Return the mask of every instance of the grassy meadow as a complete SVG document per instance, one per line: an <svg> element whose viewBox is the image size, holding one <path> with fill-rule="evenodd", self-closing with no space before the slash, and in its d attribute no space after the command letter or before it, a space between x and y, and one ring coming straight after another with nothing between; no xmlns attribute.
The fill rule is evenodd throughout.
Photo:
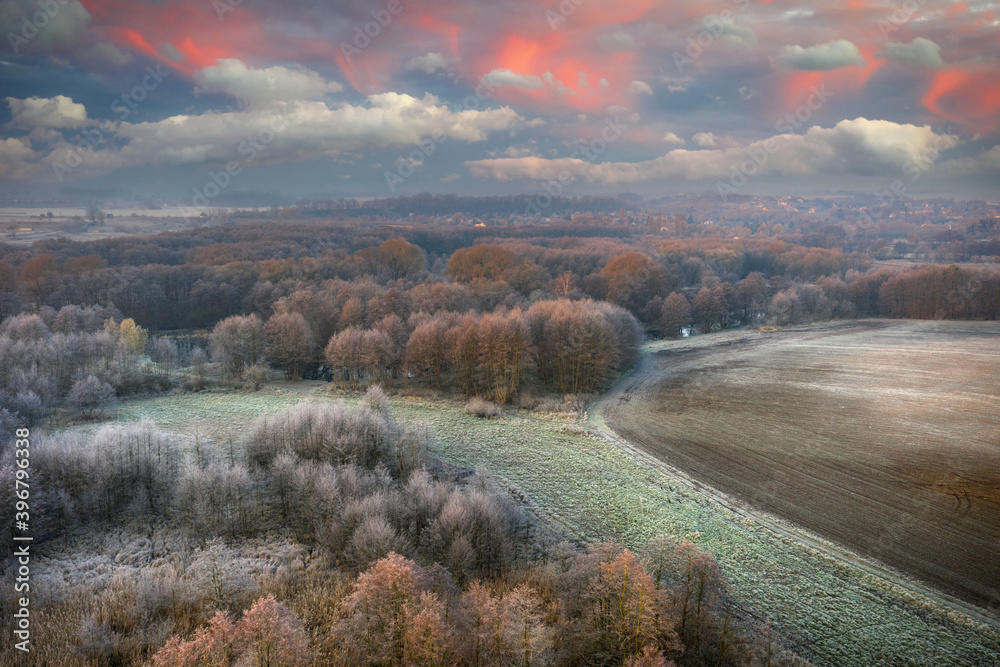
<svg viewBox="0 0 1000 667"><path fill-rule="evenodd" d="M484 420L465 414L460 403L409 397L393 397L392 407L399 420L425 425L433 435L432 449L446 461L471 468L482 467L506 482L515 496L523 497L542 520L571 540L580 543L615 539L634 546L662 533L689 538L714 553L740 597L737 604L769 618L783 632L791 648L820 665L879 665L888 664L971 665L1000 663L1000 627L973 610L913 581L845 555L833 544L793 528L777 529L777 519L755 520L753 513L725 501L678 472L627 450L606 431L600 418L583 419L564 415L545 416L511 409L498 419ZM356 395L331 392L326 384L302 382L269 387L257 393L235 392L190 394L131 401L123 404L117 420L130 422L148 416L164 429L186 436L191 446L218 448L239 447L239 434L256 417L305 400L356 400Z"/></svg>

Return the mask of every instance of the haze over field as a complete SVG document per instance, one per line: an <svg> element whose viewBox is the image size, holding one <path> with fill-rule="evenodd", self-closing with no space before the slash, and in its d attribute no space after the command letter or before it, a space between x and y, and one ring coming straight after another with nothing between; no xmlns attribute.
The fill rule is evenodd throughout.
<svg viewBox="0 0 1000 667"><path fill-rule="evenodd" d="M219 0L126 1L122 0L9 0L0 9L4 54L0 63L0 178L7 193L56 192L65 187L138 197L179 197L188 202L216 185L228 195L266 192L274 198L405 194L420 192L539 192L551 180L568 194L682 191L794 192L844 190L991 196L1000 175L1000 20L994 3L939 0L775 3L744 0L653 2L649 0L477 1L378 0L328 3Z"/></svg>

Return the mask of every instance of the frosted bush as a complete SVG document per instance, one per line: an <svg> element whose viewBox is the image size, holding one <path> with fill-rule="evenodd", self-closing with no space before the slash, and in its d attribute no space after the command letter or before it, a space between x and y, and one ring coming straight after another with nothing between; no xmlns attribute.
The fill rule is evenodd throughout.
<svg viewBox="0 0 1000 667"><path fill-rule="evenodd" d="M479 398L473 398L465 405L465 413L476 416L480 418L491 419L500 416L501 412L500 406L490 401Z"/></svg>
<svg viewBox="0 0 1000 667"><path fill-rule="evenodd" d="M67 406L86 419L94 419L103 417L113 412L117 406L117 398L113 387L108 383L92 375L79 379L73 384L67 397Z"/></svg>
<svg viewBox="0 0 1000 667"><path fill-rule="evenodd" d="M257 466L269 466L279 453L290 452L304 459L337 463L351 463L367 468L374 468L379 462L393 464L393 448L398 437L398 429L385 414L375 413L368 409L351 409L341 403L333 405L312 403L303 403L273 415L262 417L256 421L244 440L250 461Z"/></svg>

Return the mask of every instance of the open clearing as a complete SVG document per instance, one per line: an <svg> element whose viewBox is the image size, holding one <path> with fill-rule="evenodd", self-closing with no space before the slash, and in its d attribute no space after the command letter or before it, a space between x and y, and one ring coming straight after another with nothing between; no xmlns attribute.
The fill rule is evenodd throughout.
<svg viewBox="0 0 1000 667"><path fill-rule="evenodd" d="M627 440L709 485L980 605L1000 605L1000 327L997 323L880 321L786 330L770 334L743 332L662 344L604 405L607 424Z"/></svg>
<svg viewBox="0 0 1000 667"><path fill-rule="evenodd" d="M661 533L690 538L714 553L740 597L736 602L771 617L794 648L820 665L1000 665L1000 627L922 585L837 555L834 545L821 540L807 541L733 508L708 491L693 488L681 473L623 449L623 444L607 437L599 423L544 418L514 410L497 420L480 420L465 414L458 403L394 397L392 405L399 419L426 424L435 436L434 448L440 456L459 465L484 468L516 487L544 521L576 542L616 539L634 547ZM257 394L229 393L171 396L125 403L120 420L135 420L146 414L166 429L192 437L198 432L202 446L229 447L229 441L256 417L305 399L327 400L343 397L329 394L321 383L304 382Z"/></svg>

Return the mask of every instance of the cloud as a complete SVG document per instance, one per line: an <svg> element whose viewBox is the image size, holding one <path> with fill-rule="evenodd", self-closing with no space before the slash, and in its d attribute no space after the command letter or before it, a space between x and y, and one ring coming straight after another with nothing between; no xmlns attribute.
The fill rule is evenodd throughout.
<svg viewBox="0 0 1000 667"><path fill-rule="evenodd" d="M396 159L395 164L397 166L405 165L406 166L415 168L420 167L424 164L423 159L418 157L409 157L401 156Z"/></svg>
<svg viewBox="0 0 1000 667"><path fill-rule="evenodd" d="M461 175L457 173L449 173L440 179L440 182L446 184L455 182L461 179Z"/></svg>
<svg viewBox="0 0 1000 667"><path fill-rule="evenodd" d="M0 140L0 179L19 180L27 178L33 174L37 168L33 162L35 158L35 153L25 141L15 138Z"/></svg>
<svg viewBox="0 0 1000 667"><path fill-rule="evenodd" d="M132 61L132 55L122 51L111 42L98 42L92 46L82 49L76 53L76 58L78 63L91 66L99 67L105 63L114 67L121 67Z"/></svg>
<svg viewBox="0 0 1000 667"><path fill-rule="evenodd" d="M690 85L694 81L693 77L688 76L678 77L668 75L661 78L661 81L666 84L669 92L674 93L687 91Z"/></svg>
<svg viewBox="0 0 1000 667"><path fill-rule="evenodd" d="M645 82L637 80L632 80L629 84L627 88L630 93L637 94L653 95L653 92L649 84Z"/></svg>
<svg viewBox="0 0 1000 667"><path fill-rule="evenodd" d="M973 156L968 156L942 161L934 166L937 171L952 176L981 176L985 172L995 171L1000 172L1000 144Z"/></svg>
<svg viewBox="0 0 1000 667"><path fill-rule="evenodd" d="M342 104L332 107L321 101L302 101L286 102L271 108L255 108L226 112L211 111L198 115L177 115L153 122L119 124L116 129L117 138L123 145L107 141L106 148L87 153L81 172L105 172L124 167L178 165L222 164L234 160L243 164L254 162L274 163L320 156L333 156L348 151L377 147L410 146L430 136L468 142L483 141L493 132L512 128L521 118L510 108L452 111L432 94L419 98L397 93L383 93L369 96L365 105ZM49 152L46 162L64 161L71 144L63 142Z"/></svg>
<svg viewBox="0 0 1000 667"><path fill-rule="evenodd" d="M599 44L610 51L634 51L641 47L639 40L629 33L619 28L614 32L610 34L602 34L599 38Z"/></svg>
<svg viewBox="0 0 1000 667"><path fill-rule="evenodd" d="M541 79L536 76L517 74L508 69L495 69L487 75L487 79L492 85L499 86L509 86L528 89L539 89L543 88L543 83Z"/></svg>
<svg viewBox="0 0 1000 667"><path fill-rule="evenodd" d="M539 11L556 5L520 0L510 3L460 2L411 3L360 50L347 58L342 50L373 18L364 3L234 2L221 21L208 0L67 0L60 15L1 67L3 96L87 99L87 107L40 115L36 125L27 111L1 120L0 137L20 137L24 144L5 146L5 157L29 149L19 160L38 163L57 144L76 145L94 120L108 114L108 103L140 82L149 62L174 69L169 89L150 96L117 135L87 157L78 174L119 165L219 163L228 159L243 160L236 147L276 113L290 122L257 158L258 163L351 153L373 161L378 146L400 146L430 130L490 139L459 159L453 150L434 158L432 184L452 171L472 183L460 159L566 157L614 110L631 125L616 147L635 160L687 169L734 149L737 157L756 128L768 127L825 85L837 101L812 117L828 129L843 118L883 118L900 123L937 123L984 135L972 145L998 145L1000 102L993 34L977 3L956 3L947 11L931 11L890 38L903 44L880 41L875 24L886 16L886 4L853 2L802 10L771 2L746 3L734 21L715 22L710 44L683 67L670 55L687 52L690 39L705 41L700 18L712 8L638 0L584 2L553 32ZM27 11L38 12L39 0L0 1L0 23L16 34ZM305 163L294 169L273 169L275 187L304 188ZM459 117L454 112L470 107L468 95L484 89L489 97L477 106L487 116ZM537 154L506 154L509 145L525 146L528 137L538 139ZM404 102L365 97L389 90L409 92ZM816 163L830 170L818 143L808 144ZM694 132L713 135L714 144L695 143ZM163 171L162 179L183 179L185 170ZM428 89L442 96L428 105L421 98ZM794 143L783 138L774 140L795 156ZM650 159L685 148L660 164ZM496 87L479 86L491 70ZM508 103L515 122L495 108ZM642 100L642 119L629 112ZM771 169L787 162L774 154ZM352 90L341 98L338 81ZM333 167L350 173L346 161Z"/></svg>
<svg viewBox="0 0 1000 667"><path fill-rule="evenodd" d="M940 52L940 46L929 39L918 37L907 43L901 43L891 42L886 44L884 50L877 55L888 60L901 64L927 68L939 68L944 65Z"/></svg>
<svg viewBox="0 0 1000 667"><path fill-rule="evenodd" d="M699 132L692 137L692 141L697 145L703 147L714 147L716 144L716 138L714 134L710 132Z"/></svg>
<svg viewBox="0 0 1000 667"><path fill-rule="evenodd" d="M673 132L666 132L663 137L663 141L668 144L675 145L682 145L686 143L685 140Z"/></svg>
<svg viewBox="0 0 1000 667"><path fill-rule="evenodd" d="M79 128L89 125L92 121L88 120L84 105L76 103L69 97L59 95L52 98L45 98L33 97L25 99L19 99L11 97L4 98L10 108L12 116L11 124L16 127L32 129L36 127L58 129L70 129Z"/></svg>
<svg viewBox="0 0 1000 667"><path fill-rule="evenodd" d="M449 69L454 65L461 61L459 58L445 56L443 53L432 52L424 55L411 57L407 62L405 68L408 71L421 71L427 74L432 74L438 71L444 71Z"/></svg>
<svg viewBox="0 0 1000 667"><path fill-rule="evenodd" d="M5 0L0 6L0 31L9 47L17 53L24 52L44 52L56 49L71 48L79 43L87 34L88 26L92 19L91 14L76 0L54 0L55 11L45 12L37 0ZM32 24L32 19L40 12L48 19L40 28ZM32 32L25 29L25 21L36 29ZM24 39L25 34L31 35L28 39Z"/></svg>
<svg viewBox="0 0 1000 667"><path fill-rule="evenodd" d="M758 43L757 37L755 33L751 28L733 23L724 23L721 33L723 43L732 48L745 49L752 49L756 47Z"/></svg>
<svg viewBox="0 0 1000 667"><path fill-rule="evenodd" d="M1000 145L997 145L982 154L981 161L987 168L1000 171Z"/></svg>
<svg viewBox="0 0 1000 667"><path fill-rule="evenodd" d="M538 155L537 151L532 147L523 145L519 146L512 145L502 151L488 151L488 154L492 157L502 157L517 158Z"/></svg>
<svg viewBox="0 0 1000 667"><path fill-rule="evenodd" d="M882 175L897 178L907 166L933 164L942 152L958 144L958 136L937 133L930 127L858 118L839 122L832 128L812 127L804 134L779 135L738 148L699 150L676 149L656 159L640 162L614 162L594 163L575 158L546 159L535 157L482 160L465 163L475 178L505 181L517 179L554 180L568 173L587 181L610 185L681 179L696 181L728 179L733 170L750 163L756 175L804 176ZM757 166L754 156L765 156Z"/></svg>
<svg viewBox="0 0 1000 667"><path fill-rule="evenodd" d="M786 46L775 59L776 64L781 68L793 70L816 71L827 71L849 66L855 66L862 67L866 65L866 61L854 44L847 40L838 40L827 43L804 48L798 45Z"/></svg>
<svg viewBox="0 0 1000 667"><path fill-rule="evenodd" d="M264 106L274 102L313 99L344 90L340 83L326 81L317 73L300 66L288 67L277 65L262 69L252 69L238 59L219 59L217 64L200 70L193 75L197 84L196 93L225 93L251 106Z"/></svg>

